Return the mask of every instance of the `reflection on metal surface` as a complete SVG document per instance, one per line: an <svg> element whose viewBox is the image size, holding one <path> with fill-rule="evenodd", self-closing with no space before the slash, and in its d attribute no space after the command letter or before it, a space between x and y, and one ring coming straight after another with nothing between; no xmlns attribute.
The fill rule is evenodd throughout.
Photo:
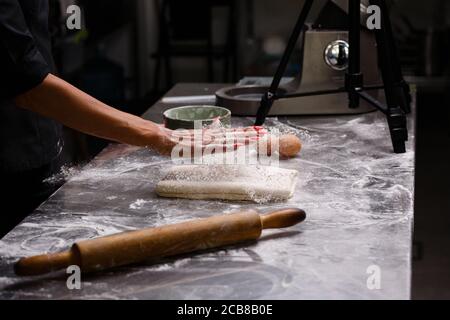
<svg viewBox="0 0 450 320"><path fill-rule="evenodd" d="M335 70L340 71L346 70L348 68L349 56L349 44L345 41L341 40L337 40L330 43L326 48L324 53L324 57L326 64Z"/></svg>

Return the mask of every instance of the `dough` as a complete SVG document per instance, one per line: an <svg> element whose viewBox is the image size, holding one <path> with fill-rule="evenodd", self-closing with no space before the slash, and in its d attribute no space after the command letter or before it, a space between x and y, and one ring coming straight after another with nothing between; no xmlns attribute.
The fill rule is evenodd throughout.
<svg viewBox="0 0 450 320"><path fill-rule="evenodd" d="M267 154L268 156L277 151L282 159L287 159L295 157L299 154L302 148L302 144L300 140L297 136L291 134L278 137L273 136L266 137L258 141L258 153L263 155Z"/></svg>
<svg viewBox="0 0 450 320"><path fill-rule="evenodd" d="M289 170L276 167L260 166L228 165L187 165L172 167L164 179L157 184L156 193L162 197L196 199L212 199L227 200L252 201L260 203L274 201L282 201L291 198L294 192L298 174L296 170Z"/></svg>

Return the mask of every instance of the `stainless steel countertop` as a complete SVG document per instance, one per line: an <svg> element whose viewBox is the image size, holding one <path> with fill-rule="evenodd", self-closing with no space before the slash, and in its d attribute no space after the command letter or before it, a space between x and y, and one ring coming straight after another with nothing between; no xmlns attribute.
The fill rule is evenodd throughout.
<svg viewBox="0 0 450 320"><path fill-rule="evenodd" d="M387 125L383 115L377 112L358 116L289 117L270 119L268 123L285 132L293 132L303 139L304 147L299 158L281 162L282 167L299 170L300 178L294 198L287 202L267 205L231 202L161 199L154 194L154 187L161 175L161 170L172 162L148 150L117 144L110 145L91 163L83 168L68 170L71 179L52 197L0 242L0 299L70 299L74 298L139 299L410 299L410 290L414 179L414 116L410 116L410 139L407 153L402 155L393 154ZM92 275L82 275L82 290L68 290L66 285L67 276L64 271L34 278L17 278L12 271L13 264L20 257L66 249L75 241L143 227L155 226L251 208L264 212L283 207L301 207L307 212L309 218L302 224L287 230L265 232L260 242L165 260L155 265L141 264ZM220 85L190 84L179 84L167 95L212 94ZM367 284L371 265L380 269L380 290L370 290ZM162 111L170 106L158 103L143 116L160 122ZM233 118L233 125L250 125L253 119Z"/></svg>

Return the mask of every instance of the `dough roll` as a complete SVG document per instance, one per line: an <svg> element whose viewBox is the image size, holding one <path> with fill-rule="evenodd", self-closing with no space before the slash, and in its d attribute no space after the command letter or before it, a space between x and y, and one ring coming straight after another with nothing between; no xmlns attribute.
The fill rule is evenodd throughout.
<svg viewBox="0 0 450 320"><path fill-rule="evenodd" d="M156 192L160 197L195 199L210 199L244 201L252 201L260 203L265 202L284 201L292 197L294 192L298 175L298 171L285 169L277 167L265 166L223 165L187 165L172 167L164 178L157 184Z"/></svg>

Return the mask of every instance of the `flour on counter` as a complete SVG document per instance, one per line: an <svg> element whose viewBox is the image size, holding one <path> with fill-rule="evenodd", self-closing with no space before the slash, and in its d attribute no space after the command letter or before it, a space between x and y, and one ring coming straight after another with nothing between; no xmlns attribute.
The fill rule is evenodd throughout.
<svg viewBox="0 0 450 320"><path fill-rule="evenodd" d="M149 202L150 201L148 201L141 199L137 199L136 201L130 204L129 208L134 210L138 210L143 208L145 204Z"/></svg>
<svg viewBox="0 0 450 320"><path fill-rule="evenodd" d="M410 299L410 292L414 178L414 129L405 155L393 154L387 123L383 114L376 112L362 115L337 116L268 118L267 125L278 127L280 134L293 133L302 140L304 147L300 157L279 162L284 169L298 170L298 182L290 202L270 203L211 201L161 198L156 195L155 186L175 163L148 150L114 143L78 173L74 167L67 183L23 223L0 241L0 299L38 299L91 298L190 299L247 300L268 299ZM21 257L68 249L75 242L120 232L160 226L227 213L253 209L265 214L286 207L300 207L308 213L308 219L302 224L286 230L265 230L259 242L240 245L162 261L155 265L145 263L116 270L86 279L91 285L83 285L83 290L68 293L63 277L61 281L46 277L35 280L16 278L12 265ZM382 290L367 290L364 278L367 265L382 262L383 273L387 278ZM233 126L248 126L254 123L254 118L233 118Z"/></svg>

